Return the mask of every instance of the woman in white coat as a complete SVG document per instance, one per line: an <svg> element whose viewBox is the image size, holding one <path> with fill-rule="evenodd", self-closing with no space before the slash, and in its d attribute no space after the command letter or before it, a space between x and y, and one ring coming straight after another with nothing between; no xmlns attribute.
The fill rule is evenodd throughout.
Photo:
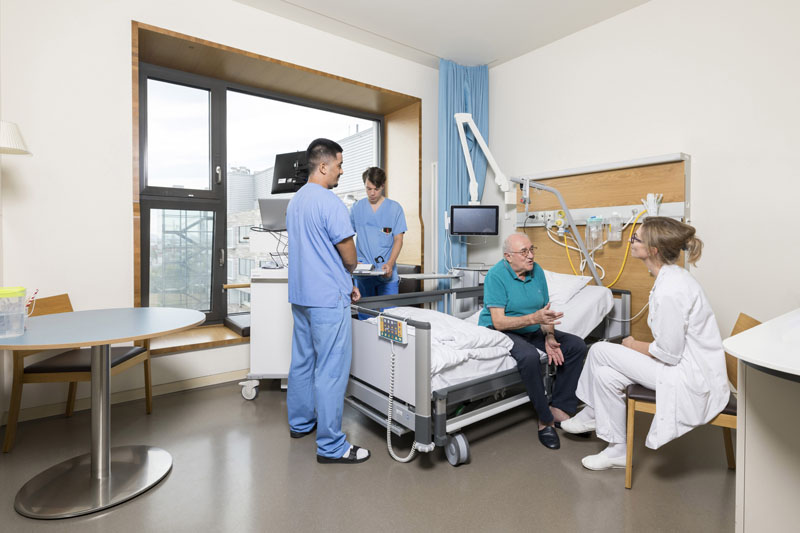
<svg viewBox="0 0 800 533"><path fill-rule="evenodd" d="M578 434L594 430L599 438L610 444L600 454L583 457L582 466L592 470L626 467L626 411L625 390L628 385L636 383L656 391L656 412L645 444L650 448L655 449L714 418L727 404L730 394L720 333L711 307L700 286L687 270L675 264L682 249L691 265L700 258L703 243L695 235L695 227L665 217L649 217L637 230L631 240L631 256L642 260L656 280L650 293L648 323L655 341L649 343L627 336L620 345L604 342L596 343L591 347L575 393L587 405L579 414L561 424L563 431Z"/></svg>

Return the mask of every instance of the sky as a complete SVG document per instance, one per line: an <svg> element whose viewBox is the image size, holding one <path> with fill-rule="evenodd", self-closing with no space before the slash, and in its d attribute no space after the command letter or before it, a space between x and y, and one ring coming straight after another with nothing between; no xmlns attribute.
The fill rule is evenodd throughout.
<svg viewBox="0 0 800 533"><path fill-rule="evenodd" d="M227 92L227 145L228 167L245 167L254 172L274 166L275 154L304 150L313 139L323 137L338 140L373 126L372 121L231 91ZM147 88L148 110L147 177L148 185L202 189L209 189L209 91L150 79Z"/></svg>

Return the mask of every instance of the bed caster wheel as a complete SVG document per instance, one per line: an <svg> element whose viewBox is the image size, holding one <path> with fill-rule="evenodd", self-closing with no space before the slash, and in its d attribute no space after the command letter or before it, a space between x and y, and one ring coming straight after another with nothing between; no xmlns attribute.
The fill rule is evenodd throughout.
<svg viewBox="0 0 800 533"><path fill-rule="evenodd" d="M449 463L453 466L457 466L468 461L469 459L469 447L467 439L461 432L457 434L448 436L445 448L445 454Z"/></svg>
<svg viewBox="0 0 800 533"><path fill-rule="evenodd" d="M252 400L256 398L258 394L258 380L250 380L238 383L242 386L241 394L243 398L248 401Z"/></svg>

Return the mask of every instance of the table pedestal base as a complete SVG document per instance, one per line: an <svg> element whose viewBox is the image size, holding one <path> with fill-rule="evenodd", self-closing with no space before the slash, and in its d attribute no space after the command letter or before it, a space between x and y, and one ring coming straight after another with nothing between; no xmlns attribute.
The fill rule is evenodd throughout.
<svg viewBox="0 0 800 533"><path fill-rule="evenodd" d="M110 450L110 475L104 479L91 479L91 454L80 455L49 468L26 483L17 494L14 506L17 512L27 517L41 519L53 519L73 517L100 511L128 500L140 494L159 482L172 469L172 457L168 452L160 448L143 445L115 447Z"/></svg>

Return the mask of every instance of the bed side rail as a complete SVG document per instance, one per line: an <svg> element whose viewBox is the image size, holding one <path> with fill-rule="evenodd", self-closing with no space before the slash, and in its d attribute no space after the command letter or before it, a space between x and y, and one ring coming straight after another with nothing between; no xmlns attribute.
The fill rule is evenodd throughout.
<svg viewBox="0 0 800 533"><path fill-rule="evenodd" d="M612 295L614 296L614 306L612 310L604 319L587 337L587 342L599 341L620 342L624 338L630 335L631 292L628 290L611 288Z"/></svg>

